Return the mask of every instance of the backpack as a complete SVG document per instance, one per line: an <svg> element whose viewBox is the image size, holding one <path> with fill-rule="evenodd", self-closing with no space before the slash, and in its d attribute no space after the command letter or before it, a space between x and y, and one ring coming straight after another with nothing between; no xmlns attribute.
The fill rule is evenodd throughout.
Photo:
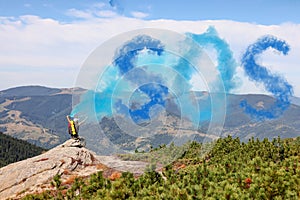
<svg viewBox="0 0 300 200"><path fill-rule="evenodd" d="M77 135L78 131L78 127L79 129L78 124L79 123L76 123L72 120L69 124L68 127L69 134L75 136L73 135ZM76 125L76 124L77 124L77 128Z"/></svg>

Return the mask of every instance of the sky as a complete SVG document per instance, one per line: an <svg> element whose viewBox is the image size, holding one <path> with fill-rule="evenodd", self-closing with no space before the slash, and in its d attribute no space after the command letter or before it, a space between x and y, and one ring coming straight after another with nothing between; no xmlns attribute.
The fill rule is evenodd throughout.
<svg viewBox="0 0 300 200"><path fill-rule="evenodd" d="M74 86L81 67L91 52L104 42L116 36L125 32L143 28L155 28L172 30L183 34L189 32L200 34L206 31L209 26L214 26L220 37L228 43L238 64L237 72L242 81L240 88L234 92L239 93L265 93L262 85L255 84L246 77L240 63L241 57L248 46L264 35L270 34L286 41L291 47L289 54L284 56L273 50L268 50L258 58L260 62L273 72L282 76L293 86L295 95L300 97L300 82L299 78L300 72L300 31L300 0L253 0L249 1L241 0L180 0L71 0L0 0L0 90L23 85L39 85L62 88ZM213 51L210 55L214 58ZM194 86L197 90L197 82Z"/></svg>

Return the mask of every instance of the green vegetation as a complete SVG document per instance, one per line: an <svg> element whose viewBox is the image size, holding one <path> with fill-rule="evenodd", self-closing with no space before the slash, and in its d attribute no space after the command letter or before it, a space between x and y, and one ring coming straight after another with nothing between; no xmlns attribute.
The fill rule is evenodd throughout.
<svg viewBox="0 0 300 200"><path fill-rule="evenodd" d="M2 167L14 162L15 162L41 154L45 149L38 147L27 142L22 140L20 140L4 134L0 132L0 167Z"/></svg>
<svg viewBox="0 0 300 200"><path fill-rule="evenodd" d="M155 171L147 171L137 179L129 172L122 173L121 177L112 180L104 178L102 172L91 175L89 179L75 178L72 184L68 183L60 182L59 177L55 177L53 184L53 190L44 192L40 194L28 195L23 199L226 199L299 199L300 195L300 138L283 140L277 138L270 141L266 139L262 141L252 139L247 143L241 143L238 138L229 137L217 140L213 145L211 150L203 156L200 156L202 145L196 142L191 142L187 151L178 159L164 168L161 174ZM162 149L175 148L170 146L160 148Z"/></svg>
<svg viewBox="0 0 300 200"><path fill-rule="evenodd" d="M117 156L123 160L138 161L142 161L150 163L155 165L159 164L164 166L172 162L173 162L184 155L185 153L189 148L190 143L187 143L181 146L175 146L173 142L168 147L164 144L165 145L158 145L160 146L155 148L151 147L149 152L140 152L136 149L134 154L121 154Z"/></svg>

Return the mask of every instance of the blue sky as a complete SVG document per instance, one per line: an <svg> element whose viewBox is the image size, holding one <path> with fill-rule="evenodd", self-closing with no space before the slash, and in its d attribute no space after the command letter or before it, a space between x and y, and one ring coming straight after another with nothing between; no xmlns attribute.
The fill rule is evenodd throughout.
<svg viewBox="0 0 300 200"><path fill-rule="evenodd" d="M296 0L242 0L156 0L107 0L105 1L85 0L10 0L0 0L0 12L2 16L36 15L45 18L53 18L58 20L67 22L73 20L73 17L66 15L68 9L87 9L94 4L104 4L107 9L117 10L119 14L130 17L133 11L144 13L146 15L145 19L149 20L154 19L194 20L232 20L244 22L251 22L268 25L273 24L278 24L286 22L291 22L300 23L300 15L298 14L300 9L300 1Z"/></svg>
<svg viewBox="0 0 300 200"><path fill-rule="evenodd" d="M79 71L91 52L104 42L116 36L125 32L143 28L155 28L172 30L184 34L188 32L201 34L206 31L209 26L214 26L220 37L228 43L238 64L242 54L248 46L262 36L270 34L286 41L291 47L290 53L286 56L282 56L274 51L268 51L258 59L272 71L286 78L289 83L294 86L295 96L300 96L300 82L299 78L300 72L300 17L299 13L300 7L300 0L253 0L249 1L239 0L211 0L207 1L199 0L109 0L102 1L88 0L0 0L0 90L23 85L42 85L52 87L74 87ZM237 93L264 93L264 87L253 83L244 76L243 68L239 66L237 72L242 81L241 87ZM210 55L215 58L213 50Z"/></svg>

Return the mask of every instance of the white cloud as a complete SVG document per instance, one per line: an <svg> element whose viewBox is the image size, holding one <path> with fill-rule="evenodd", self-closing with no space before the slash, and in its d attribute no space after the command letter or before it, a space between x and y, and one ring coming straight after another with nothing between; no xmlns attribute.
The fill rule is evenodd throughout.
<svg viewBox="0 0 300 200"><path fill-rule="evenodd" d="M224 20L206 21L191 21L159 20L144 20L119 16L112 12L105 12L103 5L98 5L97 9L88 11L89 10L82 11L73 9L68 11L70 15L82 18L84 20L67 23L63 23L53 19L45 19L35 16L30 15L17 17L0 17L0 67L1 77L6 76L0 79L1 90L2 89L16 85L22 85L22 79L24 84L30 84L30 81L35 84L44 84L55 87L66 87L75 82L76 74L85 60L93 50L104 42L119 34L132 30L144 28L155 28L172 30L181 33L189 32L198 33L202 33L211 25L215 26L221 38L224 38L228 42L236 60L239 64L242 55L248 45L254 42L263 35L270 34L287 41L291 47L290 53L286 56L276 54L271 51L266 53L261 56L262 64L278 74L283 74L286 79L293 85L296 95L300 96L299 66L300 44L299 36L300 34L300 24L287 23L278 25L268 26ZM243 70L239 68L239 75L245 80L239 92L246 92L254 90L260 91L263 89L251 82L247 83L247 77L243 77ZM26 70L26 75L26 80L21 78ZM61 69L65 69L66 73L61 73ZM24 70L15 70L23 67ZM67 74L69 69L72 74ZM27 71L26 66L30 66ZM57 69L57 75L54 74ZM37 77L44 77L40 79Z"/></svg>
<svg viewBox="0 0 300 200"><path fill-rule="evenodd" d="M98 17L113 17L117 16L117 13L110 10L101 10L95 13Z"/></svg>
<svg viewBox="0 0 300 200"><path fill-rule="evenodd" d="M69 16L73 17L86 19L94 17L93 16L93 14L92 13L88 11L84 11L72 8L73 9L70 9L65 13Z"/></svg>
<svg viewBox="0 0 300 200"><path fill-rule="evenodd" d="M94 8L102 9L103 8L107 5L106 4L102 2L98 2L100 3L95 3L91 6Z"/></svg>
<svg viewBox="0 0 300 200"><path fill-rule="evenodd" d="M104 3L97 3L92 5L86 9L82 10L79 10L74 8L67 10L66 15L77 18L80 18L88 20L92 20L92 18L99 17L113 17L117 15L117 13L113 11L104 9L106 8Z"/></svg>
<svg viewBox="0 0 300 200"><path fill-rule="evenodd" d="M136 18L140 18L141 19L146 17L150 14L146 13L137 11L133 11L132 13L131 11L131 15Z"/></svg>

